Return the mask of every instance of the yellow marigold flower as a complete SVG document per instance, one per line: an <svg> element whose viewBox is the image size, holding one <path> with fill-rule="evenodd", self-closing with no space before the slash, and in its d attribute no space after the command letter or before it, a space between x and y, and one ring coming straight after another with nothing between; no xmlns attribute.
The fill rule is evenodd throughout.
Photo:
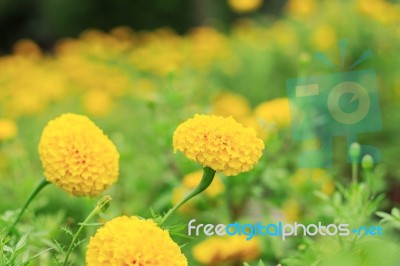
<svg viewBox="0 0 400 266"><path fill-rule="evenodd" d="M238 13L244 13L254 11L258 9L262 5L263 1L261 0L228 0L228 3L231 8Z"/></svg>
<svg viewBox="0 0 400 266"><path fill-rule="evenodd" d="M221 93L213 100L212 105L212 113L216 115L227 117L231 116L236 119L240 119L249 115L251 111L250 105L246 98L238 94L225 92L226 93Z"/></svg>
<svg viewBox="0 0 400 266"><path fill-rule="evenodd" d="M245 128L231 117L227 118L211 115L195 115L194 117L179 125L175 131L173 137L173 141L174 151L181 151L191 160L199 162L205 167L209 167L226 175L234 175L251 170L258 161L261 156L264 145L263 141L257 137L253 128Z"/></svg>
<svg viewBox="0 0 400 266"><path fill-rule="evenodd" d="M119 155L115 146L103 132L90 120L85 116L67 113L49 122L43 131L39 145L39 154L44 170L44 175L49 182L53 183L71 194L78 196L95 196L97 195L117 180L119 168Z"/></svg>
<svg viewBox="0 0 400 266"><path fill-rule="evenodd" d="M186 257L181 252L179 247L170 237L168 231L160 229L152 220L142 220L136 217L130 217L122 216L114 219L106 223L102 228L98 229L94 237L91 237L87 250L86 257L86 266L93 266L128 265L164 266L184 266L188 265Z"/></svg>
<svg viewBox="0 0 400 266"><path fill-rule="evenodd" d="M8 119L0 119L0 141L5 140L7 140L13 138L17 133L17 127L16 123L12 120Z"/></svg>
<svg viewBox="0 0 400 266"><path fill-rule="evenodd" d="M254 113L255 116L261 119L265 122L267 128L272 129L283 127L286 127L290 125L290 117L289 102L287 98L277 98L272 100L262 103L255 108Z"/></svg>
<svg viewBox="0 0 400 266"><path fill-rule="evenodd" d="M258 137L264 140L265 140L270 136L270 132L264 121L258 118L253 115L246 117L241 119L240 121L244 126L249 127L253 127L256 132Z"/></svg>
<svg viewBox="0 0 400 266"><path fill-rule="evenodd" d="M220 265L224 263L235 263L254 260L260 256L260 245L258 237L254 237L250 240L246 240L246 236L233 236L219 237L215 236L207 239L194 247L192 251L194 258L201 263L205 265Z"/></svg>

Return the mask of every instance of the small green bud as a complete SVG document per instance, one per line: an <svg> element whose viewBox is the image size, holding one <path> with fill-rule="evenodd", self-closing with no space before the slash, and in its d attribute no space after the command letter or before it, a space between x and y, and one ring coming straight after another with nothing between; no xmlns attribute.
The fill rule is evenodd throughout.
<svg viewBox="0 0 400 266"><path fill-rule="evenodd" d="M96 208L101 212L103 212L107 210L109 206L112 199L111 196L107 195L105 196L98 201Z"/></svg>
<svg viewBox="0 0 400 266"><path fill-rule="evenodd" d="M349 154L352 161L353 162L357 162L359 157L361 153L361 145L359 143L355 142L350 145Z"/></svg>
<svg viewBox="0 0 400 266"><path fill-rule="evenodd" d="M370 155L369 154L365 155L362 159L362 163L361 161L362 168L365 170L369 170L372 169L372 168L374 164L373 157Z"/></svg>

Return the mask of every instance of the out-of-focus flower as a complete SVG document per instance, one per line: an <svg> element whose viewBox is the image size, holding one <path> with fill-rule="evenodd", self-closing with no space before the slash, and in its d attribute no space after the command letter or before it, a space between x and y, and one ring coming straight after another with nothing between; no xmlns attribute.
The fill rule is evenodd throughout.
<svg viewBox="0 0 400 266"><path fill-rule="evenodd" d="M400 7L398 4L394 4L388 1L382 0L358 0L357 3L358 9L361 13L370 17L384 24L387 24L395 22L399 22L400 14Z"/></svg>
<svg viewBox="0 0 400 266"><path fill-rule="evenodd" d="M182 181L182 185L174 188L172 192L172 204L174 205L178 203L185 195L189 193L198 186L201 180L203 175L203 171L198 171L191 173L184 176ZM219 177L215 176L211 184L202 194L206 196L207 198L211 198L215 197L224 191L224 186ZM180 211L187 213L195 209L195 198L194 201L187 202L187 203L179 208L179 212Z"/></svg>
<svg viewBox="0 0 400 266"><path fill-rule="evenodd" d="M246 98L238 94L227 92L218 94L213 100L212 105L212 113L219 116L229 117L230 116L238 120L249 115L251 111L250 105Z"/></svg>
<svg viewBox="0 0 400 266"><path fill-rule="evenodd" d="M327 195L331 195L334 191L334 183L331 176L323 169L300 169L296 171L293 177L293 185L297 187L311 186L314 187Z"/></svg>
<svg viewBox="0 0 400 266"><path fill-rule="evenodd" d="M286 127L290 126L290 117L289 102L287 98L277 98L260 104L254 109L254 114L257 118L262 119L263 122L268 129L273 130L277 128Z"/></svg>
<svg viewBox="0 0 400 266"><path fill-rule="evenodd" d="M203 70L207 70L207 67L210 67L213 63L221 61L224 59L229 58L230 52L230 44L226 37L214 29L210 27L199 27L191 31L187 37L188 46L187 53L189 61L196 69Z"/></svg>
<svg viewBox="0 0 400 266"><path fill-rule="evenodd" d="M17 132L17 126L15 122L13 120L9 119L0 119L0 141L2 141L10 139L16 136Z"/></svg>
<svg viewBox="0 0 400 266"><path fill-rule="evenodd" d="M246 236L228 236L224 237L216 236L209 238L195 246L192 251L194 258L201 263L205 265L221 265L225 263L237 263L245 261L250 261L255 259L260 256L260 245L258 237L254 237L250 240L246 240Z"/></svg>
<svg viewBox="0 0 400 266"><path fill-rule="evenodd" d="M286 200L283 205L283 214L286 221L291 223L294 222L299 221L300 215L300 207L299 203L295 199L291 198L287 200Z"/></svg>
<svg viewBox="0 0 400 266"><path fill-rule="evenodd" d="M245 128L231 117L227 118L211 115L195 115L194 117L186 121L178 126L173 135L173 141L174 151L181 151L191 160L199 162L205 167L209 167L226 175L234 175L251 170L258 161L261 156L264 145L263 141L257 137L253 128Z"/></svg>
<svg viewBox="0 0 400 266"><path fill-rule="evenodd" d="M312 43L314 47L318 50L322 51L326 51L336 45L337 41L337 35L335 30L332 26L326 25L319 25L315 30L312 36Z"/></svg>
<svg viewBox="0 0 400 266"><path fill-rule="evenodd" d="M229 5L235 12L240 13L245 13L249 12L254 11L261 7L263 0L228 0Z"/></svg>
<svg viewBox="0 0 400 266"><path fill-rule="evenodd" d="M111 111L113 103L113 99L111 97L107 92L100 90L91 90L84 95L83 100L83 104L86 111L87 112L92 115L97 116L102 116L106 115Z"/></svg>
<svg viewBox="0 0 400 266"><path fill-rule="evenodd" d="M32 59L40 59L42 56L42 52L39 46L33 41L29 39L23 39L18 41L14 44L13 49L14 54Z"/></svg>
<svg viewBox="0 0 400 266"><path fill-rule="evenodd" d="M44 170L44 174L47 180L68 192L77 196L95 196L107 188L117 180L119 168L119 155L117 149L107 136L94 123L84 116L73 114L64 114L49 122L43 131L39 145L39 154Z"/></svg>
<svg viewBox="0 0 400 266"><path fill-rule="evenodd" d="M316 6L316 1L314 0L289 0L286 5L286 9L289 14L295 16L304 17L309 16L315 12Z"/></svg>
<svg viewBox="0 0 400 266"><path fill-rule="evenodd" d="M158 266L166 265L177 266L188 266L186 257L181 252L179 247L170 237L168 231L161 229L151 220L143 220L136 217L130 217L122 216L114 219L108 222L101 228L97 230L95 236L91 237L86 254L86 264L89 266L129 265Z"/></svg>
<svg viewBox="0 0 400 266"><path fill-rule="evenodd" d="M296 51L295 47L298 42L299 42L298 37L297 38L298 33L291 23L289 23L285 21L278 21L273 24L273 25L270 30L270 38L272 38L274 42L276 42L278 49L287 48L285 49L289 51L281 51L284 52L291 52Z"/></svg>

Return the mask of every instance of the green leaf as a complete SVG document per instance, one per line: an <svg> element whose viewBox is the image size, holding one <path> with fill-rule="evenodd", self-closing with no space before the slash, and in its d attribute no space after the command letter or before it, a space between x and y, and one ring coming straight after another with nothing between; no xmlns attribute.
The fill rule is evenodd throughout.
<svg viewBox="0 0 400 266"><path fill-rule="evenodd" d="M393 208L391 212L392 215L397 218L400 218L400 210L396 208Z"/></svg>

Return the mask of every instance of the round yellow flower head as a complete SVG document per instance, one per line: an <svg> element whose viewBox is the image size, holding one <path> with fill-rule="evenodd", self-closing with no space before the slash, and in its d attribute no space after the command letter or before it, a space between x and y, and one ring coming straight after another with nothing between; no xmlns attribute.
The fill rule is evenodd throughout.
<svg viewBox="0 0 400 266"><path fill-rule="evenodd" d="M17 133L17 128L16 124L13 120L7 119L0 119L0 141L5 140L7 140L13 138Z"/></svg>
<svg viewBox="0 0 400 266"><path fill-rule="evenodd" d="M142 220L136 217L130 217L122 216L114 219L108 222L96 232L95 236L90 239L86 255L86 266L128 265L137 266L141 265L152 266L184 266L188 265L186 257L181 252L179 247L170 237L168 231L160 229L152 220Z"/></svg>
<svg viewBox="0 0 400 266"><path fill-rule="evenodd" d="M119 155L115 146L103 132L90 120L85 116L67 113L49 122L43 131L39 145L39 154L44 170L44 174L47 180L68 192L77 196L95 196L104 190L117 180L119 168Z"/></svg>
<svg viewBox="0 0 400 266"><path fill-rule="evenodd" d="M231 117L227 118L211 115L195 115L194 117L179 125L175 131L173 137L173 141L174 151L181 151L191 160L199 162L205 167L209 167L226 175L231 176L251 170L258 161L262 153L264 146L263 141L257 137L253 128L245 128Z"/></svg>
<svg viewBox="0 0 400 266"><path fill-rule="evenodd" d="M258 238L254 236L251 240L246 240L246 236L239 236L235 236L217 237L211 237L200 243L193 248L192 252L195 259L204 265L215 265L235 263L254 260L260 256L260 243Z"/></svg>

